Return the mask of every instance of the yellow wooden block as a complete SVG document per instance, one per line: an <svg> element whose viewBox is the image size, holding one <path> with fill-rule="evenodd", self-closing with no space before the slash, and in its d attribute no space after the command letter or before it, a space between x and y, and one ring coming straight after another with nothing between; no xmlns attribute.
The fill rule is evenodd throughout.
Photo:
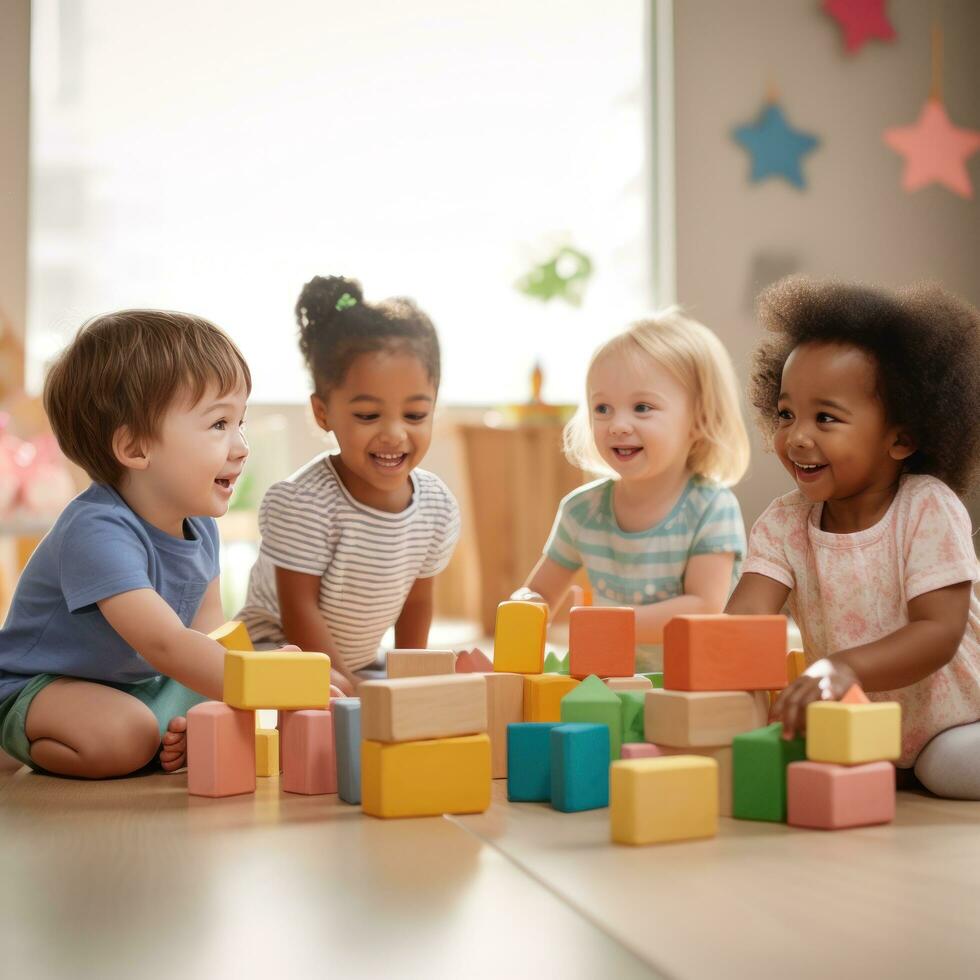
<svg viewBox="0 0 980 980"><path fill-rule="evenodd" d="M791 683L800 677L805 671L807 667L804 650L789 650L786 656L787 670L787 682Z"/></svg>
<svg viewBox="0 0 980 980"><path fill-rule="evenodd" d="M544 651L547 623L547 608L544 604L521 601L503 601L498 606L496 620L494 646L494 671L528 674L539 674L543 672Z"/></svg>
<svg viewBox="0 0 980 980"><path fill-rule="evenodd" d="M387 744L369 740L362 741L361 751L361 781L362 809L367 814L383 818L430 816L448 813L479 813L489 808L491 791L491 751L489 738L485 733L462 737Z"/></svg>
<svg viewBox="0 0 980 980"><path fill-rule="evenodd" d="M580 680L557 674L541 674L539 675L524 675L523 680L524 687L523 704L523 722L561 722L561 699L579 684Z"/></svg>
<svg viewBox="0 0 980 980"><path fill-rule="evenodd" d="M358 690L361 701L361 734L364 739L382 742L403 742L425 739L448 738L487 732L487 699L485 675L472 673L468 674L438 675L362 682Z"/></svg>
<svg viewBox="0 0 980 980"><path fill-rule="evenodd" d="M637 845L714 836L717 832L718 812L718 763L713 759L695 756L677 756L614 761L610 769L610 812L611 838L614 842Z"/></svg>
<svg viewBox="0 0 980 980"><path fill-rule="evenodd" d="M230 650L225 655L223 700L226 704L242 709L274 708L283 710L322 709L328 707L330 698L330 659L326 654L311 652L287 651L240 651Z"/></svg>
<svg viewBox="0 0 980 980"><path fill-rule="evenodd" d="M279 774L279 731L275 729L258 729L255 734L256 738L256 775L260 777L270 777Z"/></svg>
<svg viewBox="0 0 980 980"><path fill-rule="evenodd" d="M209 634L209 637L217 641L228 650L235 650L252 651L254 648L247 630L243 623L238 621L229 621Z"/></svg>
<svg viewBox="0 0 980 980"><path fill-rule="evenodd" d="M807 706L806 735L806 754L810 761L852 765L869 762L895 760L901 756L901 708L898 702L874 702L866 704L845 704L838 702L812 702Z"/></svg>
<svg viewBox="0 0 980 980"><path fill-rule="evenodd" d="M447 674L455 674L456 655L453 651L421 650L393 650L388 652L386 659L387 675L389 679Z"/></svg>

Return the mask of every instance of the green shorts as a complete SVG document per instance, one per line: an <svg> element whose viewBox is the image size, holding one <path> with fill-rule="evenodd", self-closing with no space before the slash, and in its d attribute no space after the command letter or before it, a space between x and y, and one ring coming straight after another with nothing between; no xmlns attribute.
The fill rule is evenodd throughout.
<svg viewBox="0 0 980 980"><path fill-rule="evenodd" d="M162 736L172 718L184 715L193 706L208 699L188 689L172 678L160 675L143 681L130 684L98 682L131 695L148 707L157 719L159 730ZM26 717L31 703L37 694L61 675L42 674L34 677L17 693L0 702L0 749L32 768L39 769L30 756L30 743L25 732Z"/></svg>

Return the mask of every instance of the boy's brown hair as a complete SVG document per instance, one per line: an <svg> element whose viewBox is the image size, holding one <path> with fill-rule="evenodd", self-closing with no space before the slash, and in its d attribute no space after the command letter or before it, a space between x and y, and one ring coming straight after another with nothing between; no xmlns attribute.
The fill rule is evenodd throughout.
<svg viewBox="0 0 980 980"><path fill-rule="evenodd" d="M242 382L251 391L251 375L243 356L233 342L215 324L195 315L161 310L126 310L97 317L85 323L52 365L44 383L43 404L54 433L65 456L83 468L93 481L115 487L124 473L113 452L113 436L124 425L136 439L154 439L164 414L179 396L186 394L195 404L213 383L219 388L219 395L225 395Z"/></svg>

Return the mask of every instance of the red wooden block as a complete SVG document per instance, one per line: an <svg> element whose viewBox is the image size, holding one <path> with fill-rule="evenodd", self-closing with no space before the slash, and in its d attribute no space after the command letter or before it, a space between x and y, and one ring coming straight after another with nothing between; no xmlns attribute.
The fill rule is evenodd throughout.
<svg viewBox="0 0 980 980"><path fill-rule="evenodd" d="M336 757L331 711L315 709L290 712L287 723L281 733L283 764L282 788L287 792L309 795L317 795L337 793Z"/></svg>
<svg viewBox="0 0 980 980"><path fill-rule="evenodd" d="M892 763L883 761L851 766L806 761L791 763L787 768L787 783L788 823L794 826L821 829L838 829L891 822L895 813L895 770Z"/></svg>
<svg viewBox="0 0 980 980"><path fill-rule="evenodd" d="M641 742L635 743L623 743L621 750L621 759L632 759L654 757L662 757L665 753L656 745L651 743Z"/></svg>
<svg viewBox="0 0 980 980"><path fill-rule="evenodd" d="M255 745L255 711L236 709L220 702L205 702L190 709L187 713L188 792L193 795L212 797L222 797L254 792L256 787Z"/></svg>
<svg viewBox="0 0 980 980"><path fill-rule="evenodd" d="M569 619L569 675L575 678L583 679L593 674L600 677L633 677L635 670L636 641L635 636L635 610L630 607L613 607L590 606L572 608Z"/></svg>
<svg viewBox="0 0 980 980"><path fill-rule="evenodd" d="M786 618L780 615L764 616L686 615L673 617L664 628L664 689L694 691L739 691L779 689L787 685L786 654Z"/></svg>
<svg viewBox="0 0 980 980"><path fill-rule="evenodd" d="M456 673L494 673L494 665L480 649L474 649L457 653L455 668Z"/></svg>

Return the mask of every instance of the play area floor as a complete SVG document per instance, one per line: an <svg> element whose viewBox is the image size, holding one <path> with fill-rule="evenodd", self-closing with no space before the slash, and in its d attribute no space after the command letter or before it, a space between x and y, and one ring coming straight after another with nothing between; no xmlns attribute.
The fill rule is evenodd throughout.
<svg viewBox="0 0 980 980"><path fill-rule="evenodd" d="M977 977L980 973L980 803L960 803L900 792L894 825L829 833L723 819L717 839L640 848L609 844L607 810L561 815L544 804L508 804L504 781L496 781L492 809L480 816L379 821L335 798L280 794L277 778L260 779L257 795L215 800L188 797L184 772L93 783L37 776L25 770L0 778L0 932L2 975L41 978L353 977L770 978Z"/></svg>

